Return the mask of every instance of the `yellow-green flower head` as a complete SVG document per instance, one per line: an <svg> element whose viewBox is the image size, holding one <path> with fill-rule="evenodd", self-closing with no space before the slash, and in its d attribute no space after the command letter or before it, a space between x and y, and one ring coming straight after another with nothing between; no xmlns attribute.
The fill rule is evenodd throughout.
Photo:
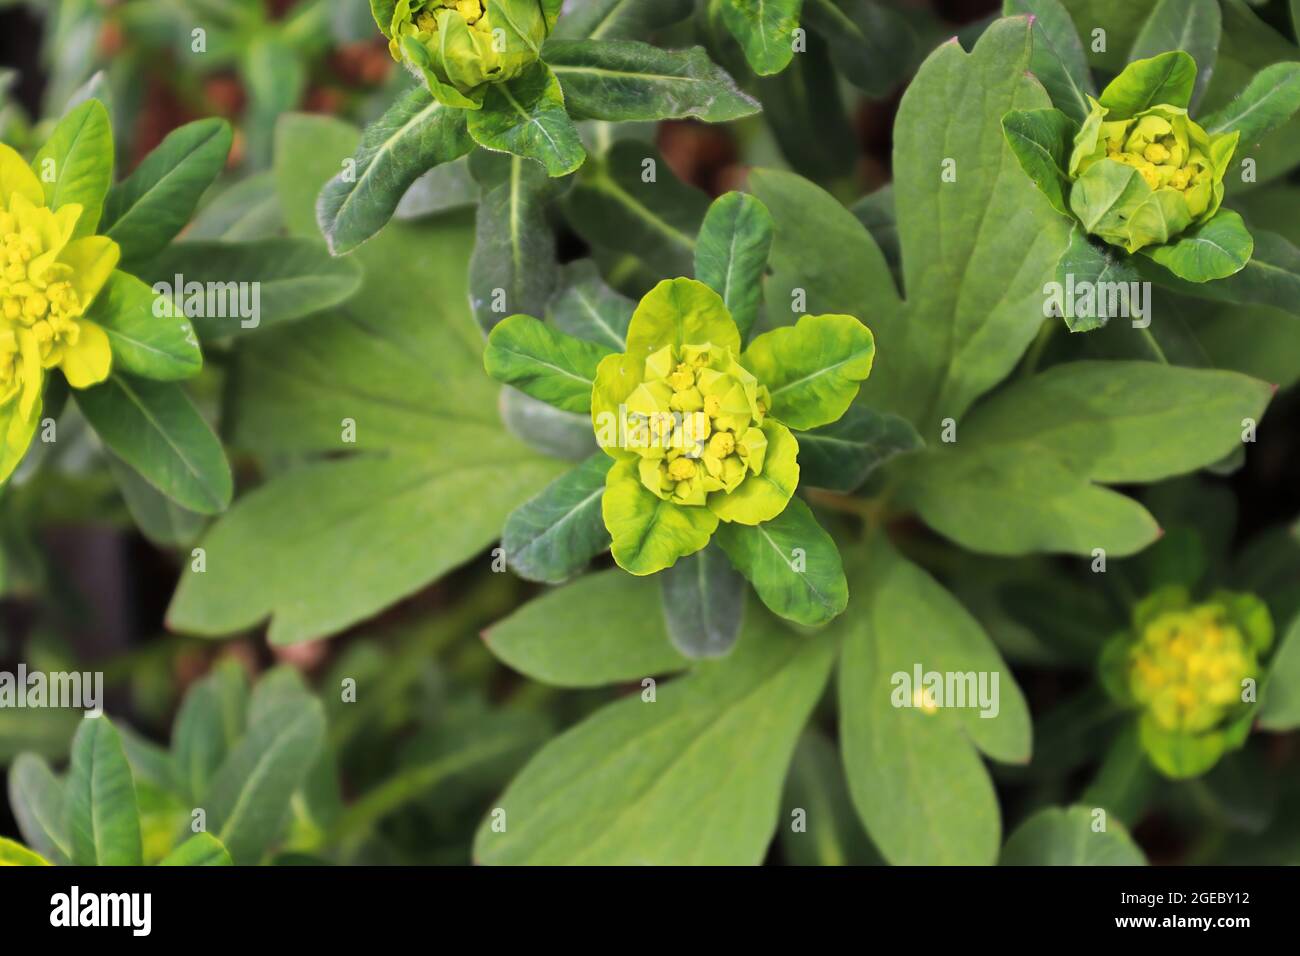
<svg viewBox="0 0 1300 956"><path fill-rule="evenodd" d="M1075 139L1068 170L1072 181L1069 204L1088 232L1131 253L1150 245L1164 244L1191 227L1209 220L1218 210L1224 194L1223 179L1240 133L1211 135L1189 117L1185 108L1160 104L1128 116L1089 98L1091 110Z"/></svg>
<svg viewBox="0 0 1300 956"><path fill-rule="evenodd" d="M391 55L399 62L404 59L425 78L433 95L446 105L477 110L481 105L487 85L512 80L539 59L541 45L553 28L558 12L558 0L396 0L386 31Z"/></svg>
<svg viewBox="0 0 1300 956"><path fill-rule="evenodd" d="M1253 596L1219 592L1206 602L1192 605L1184 588L1168 588L1149 597L1135 609L1133 630L1112 640L1103 656L1103 676L1115 697L1139 711L1142 743L1155 764L1170 777L1192 776L1209 768L1228 747L1238 744L1250 727L1249 693L1260 676L1260 657L1272 642L1272 623L1266 607Z"/></svg>
<svg viewBox="0 0 1300 956"><path fill-rule="evenodd" d="M59 367L73 388L86 388L107 379L112 362L108 336L101 327L83 317L86 310L115 267L120 254L116 243L103 236L72 237L83 208L72 202L53 209L47 208L41 183L17 152L0 143L0 410L16 400L20 419L29 420L41 392L44 370Z"/></svg>

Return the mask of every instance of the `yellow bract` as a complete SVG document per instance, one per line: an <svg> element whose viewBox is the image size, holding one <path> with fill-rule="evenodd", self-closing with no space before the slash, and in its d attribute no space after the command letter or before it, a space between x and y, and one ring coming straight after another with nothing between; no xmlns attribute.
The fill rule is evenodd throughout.
<svg viewBox="0 0 1300 956"><path fill-rule="evenodd" d="M111 350L107 334L100 326L84 318L84 313L117 264L120 249L106 236L71 238L83 207L70 203L53 210L46 207L41 184L17 152L0 143L0 408L17 399L20 418L27 420L41 392L43 370L59 367L73 387L85 388L106 380L111 366Z"/></svg>
<svg viewBox="0 0 1300 956"><path fill-rule="evenodd" d="M1130 687L1135 700L1146 709L1156 724L1167 731L1201 732L1216 726L1230 709L1241 701L1242 681L1256 673L1256 659L1247 639L1216 604L1163 613L1150 622L1130 651Z"/></svg>

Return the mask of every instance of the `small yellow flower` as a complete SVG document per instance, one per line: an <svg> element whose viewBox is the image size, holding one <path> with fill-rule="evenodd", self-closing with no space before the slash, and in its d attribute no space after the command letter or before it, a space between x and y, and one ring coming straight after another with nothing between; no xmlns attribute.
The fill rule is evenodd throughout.
<svg viewBox="0 0 1300 956"><path fill-rule="evenodd" d="M44 370L59 367L73 388L86 388L106 380L112 363L109 337L99 325L84 318L85 312L117 264L120 252L115 242L103 236L72 238L83 207L72 202L55 209L46 208L43 188L34 173L14 150L0 143L0 409L16 399L20 417L27 420L41 392Z"/></svg>

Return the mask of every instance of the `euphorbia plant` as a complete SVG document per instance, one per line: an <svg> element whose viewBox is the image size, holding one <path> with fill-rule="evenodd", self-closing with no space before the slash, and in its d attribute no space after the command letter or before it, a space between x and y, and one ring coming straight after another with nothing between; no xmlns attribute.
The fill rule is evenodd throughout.
<svg viewBox="0 0 1300 956"><path fill-rule="evenodd" d="M803 430L831 424L845 413L870 370L875 349L870 332L855 318L844 315L805 316L794 326L763 333L742 350L740 331L719 294L698 280L681 278L662 282L643 298L630 319L623 354L570 337L526 316L513 316L493 328L484 357L488 371L497 379L568 410L590 410L599 446L614 460L607 473L602 509L617 564L637 575L653 574L706 547L721 522L732 526L720 539L742 572L756 572L745 558L744 537L784 514L799 481L798 441L791 427ZM773 609L808 623L822 623L843 609L832 605L813 616L777 605ZM573 395L567 379L593 382L589 395ZM812 521L805 509L789 520Z"/></svg>

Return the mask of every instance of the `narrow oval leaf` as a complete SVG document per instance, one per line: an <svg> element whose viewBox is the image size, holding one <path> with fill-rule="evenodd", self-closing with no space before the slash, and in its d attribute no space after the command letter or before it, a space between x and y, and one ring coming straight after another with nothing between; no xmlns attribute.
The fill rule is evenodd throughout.
<svg viewBox="0 0 1300 956"><path fill-rule="evenodd" d="M836 422L798 435L801 484L847 493L857 490L875 470L897 455L924 447L924 442L911 424L897 415L877 412L858 401Z"/></svg>
<svg viewBox="0 0 1300 956"><path fill-rule="evenodd" d="M192 685L185 697L177 714L172 733L172 750L179 777L190 799L201 800L206 796L210 781L245 731L249 692L247 679L242 668L231 660L217 666L212 673Z"/></svg>
<svg viewBox="0 0 1300 956"><path fill-rule="evenodd" d="M727 28L739 42L752 69L761 76L779 73L789 64L794 54L794 32L799 25L799 16L803 0L720 0L722 19Z"/></svg>
<svg viewBox="0 0 1300 956"><path fill-rule="evenodd" d="M65 812L64 784L56 778L43 758L32 753L23 753L16 758L8 769L8 790L9 804L23 838L35 851L56 864L65 865L70 861L72 853L66 827Z"/></svg>
<svg viewBox="0 0 1300 956"><path fill-rule="evenodd" d="M499 404L502 422L509 433L546 456L576 462L581 461L598 448L590 416L562 411L509 386L501 389Z"/></svg>
<svg viewBox="0 0 1300 956"><path fill-rule="evenodd" d="M598 687L683 670L690 662L671 645L665 629L659 589L654 582L637 579L616 568L587 575L562 588L550 590L526 604L484 632L483 637L490 650L506 665L536 680L558 687Z"/></svg>
<svg viewBox="0 0 1300 956"><path fill-rule="evenodd" d="M1239 130L1242 145L1257 143L1270 132L1289 120L1300 107L1300 63L1283 62L1274 64L1259 71L1241 93L1225 106L1203 119L1201 124L1210 134L1228 134Z"/></svg>
<svg viewBox="0 0 1300 956"><path fill-rule="evenodd" d="M733 568L727 554L720 548L711 544L703 550L680 560L660 576L664 616L669 636L674 646L688 658L695 659L721 657L730 651L741 631L746 591L744 577Z"/></svg>
<svg viewBox="0 0 1300 956"><path fill-rule="evenodd" d="M0 866L48 866L52 864L40 855L7 838L0 837Z"/></svg>
<svg viewBox="0 0 1300 956"><path fill-rule="evenodd" d="M176 304L175 311L188 317L201 339L210 340L247 334L261 328L292 321L338 306L352 297L360 287L362 275L358 262L332 258L322 244L315 240L279 237L243 242L192 241L172 244L138 273L158 288L164 288Z"/></svg>
<svg viewBox="0 0 1300 956"><path fill-rule="evenodd" d="M1004 133L1023 170L1048 199L1056 210L1064 215L1071 215L1067 200L1071 183L1066 172L1068 153L1074 132L1072 120L1058 109L1040 109L1027 111L1011 111L1001 119Z"/></svg>
<svg viewBox="0 0 1300 956"><path fill-rule="evenodd" d="M806 811L806 827L780 827L779 840L788 864L799 866L881 865L884 861L869 841L852 805L841 759L836 745L814 726L804 732L793 758L783 798L783 809L788 820L796 810Z"/></svg>
<svg viewBox="0 0 1300 956"><path fill-rule="evenodd" d="M603 279L597 266L592 260L584 259L566 265L561 272L559 289L546 311L547 321L556 328L570 335L611 348L619 352L625 351L627 331L637 303L610 288Z"/></svg>
<svg viewBox="0 0 1300 956"><path fill-rule="evenodd" d="M105 452L115 482L126 506L141 533L152 542L163 548L187 547L193 543L206 523L204 516L183 508L161 493L150 484L136 471L111 452Z"/></svg>
<svg viewBox="0 0 1300 956"><path fill-rule="evenodd" d="M539 62L524 74L508 82L490 84L481 109L468 112L468 129L475 141L488 149L522 156L540 163L551 177L562 177L577 170L587 158L577 130L567 110L560 82L544 63Z"/></svg>
<svg viewBox="0 0 1300 956"><path fill-rule="evenodd" d="M344 162L344 169L323 187L317 205L317 220L334 256L347 253L377 233L390 219L409 188L425 171L463 156L474 145L466 130L464 111L448 107L436 100L422 83L403 94L379 119L365 130L355 156Z"/></svg>
<svg viewBox="0 0 1300 956"><path fill-rule="evenodd" d="M123 264L137 264L160 252L188 223L203 194L223 170L234 134L225 119L209 118L187 124L173 131L147 156L127 179L113 187L107 195L100 231L120 244Z"/></svg>
<svg viewBox="0 0 1300 956"><path fill-rule="evenodd" d="M914 69L923 51L918 27L900 9L872 0L805 0L802 17L802 25L818 33L827 44L835 67L851 83L870 97L879 98L888 94Z"/></svg>
<svg viewBox="0 0 1300 956"><path fill-rule="evenodd" d="M1210 220L1186 231L1171 243L1146 247L1142 251L1182 280L1198 283L1225 278L1242 270L1252 255L1254 242L1240 215L1230 210L1220 209Z"/></svg>
<svg viewBox="0 0 1300 956"><path fill-rule="evenodd" d="M475 838L474 859L484 864L714 864L753 865L762 861L777 826L781 789L798 736L825 687L833 659L834 643L824 636L800 641L758 608L753 608L734 653L721 660L700 663L685 678L658 685L653 705L634 694L604 708L544 747L515 779L497 804L506 811L509 827L502 833L486 819Z"/></svg>
<svg viewBox="0 0 1300 956"><path fill-rule="evenodd" d="M157 383L115 375L102 385L75 393L79 408L105 444L156 488L186 508L201 514L215 514L227 508L232 498L232 476L221 444L180 387L167 383Z"/></svg>
<svg viewBox="0 0 1300 956"><path fill-rule="evenodd" d="M1071 332L1085 332L1104 326L1111 318L1131 316L1137 318L1134 300L1127 294L1113 299L1104 295L1094 296L1092 308L1078 309L1074 290L1117 289L1126 291L1136 287L1128 284L1141 281L1134 259L1113 246L1093 239L1077 223L1071 230L1069 243L1057 264L1055 279L1057 286L1054 290L1056 297L1053 304Z"/></svg>
<svg viewBox="0 0 1300 956"><path fill-rule="evenodd" d="M1262 728L1276 732L1292 730L1300 725L1300 616L1291 622L1273 655L1262 690L1259 714L1259 724ZM30 843L35 843L24 828L24 834Z"/></svg>
<svg viewBox="0 0 1300 956"><path fill-rule="evenodd" d="M1004 0L1002 12L1006 15L1028 14L1033 16L1032 53L1029 68L1043 85L1055 105L1066 115L1077 123L1082 123L1090 108L1086 98L1096 92L1079 34L1069 13L1059 0Z"/></svg>
<svg viewBox="0 0 1300 956"><path fill-rule="evenodd" d="M114 161L111 122L106 108L100 100L90 99L64 115L32 161L32 167L42 184L46 206L55 210L72 202L82 206L82 211L76 223L72 238L95 235L112 179Z"/></svg>
<svg viewBox="0 0 1300 956"><path fill-rule="evenodd" d="M163 866L233 866L230 855L219 839L208 833L198 833L191 837L165 857L158 865Z"/></svg>
<svg viewBox="0 0 1300 956"><path fill-rule="evenodd" d="M120 737L107 718L85 718L74 737L65 796L66 823L71 849L71 863L80 866L139 866L142 861L140 821L134 782Z"/></svg>
<svg viewBox="0 0 1300 956"><path fill-rule="evenodd" d="M806 504L796 496L777 518L756 526L723 523L718 530L716 540L731 562L753 585L760 599L776 614L802 624L814 626L824 624L843 612L848 602L848 588L839 552L830 536L820 525Z"/></svg>
<svg viewBox="0 0 1300 956"><path fill-rule="evenodd" d="M516 509L507 520L502 535L502 544L509 564L517 574L527 579L555 584L563 582L585 568L592 558L608 549L611 540L601 515L601 499L612 460L604 453L597 453L569 472L551 483L540 493Z"/></svg>
<svg viewBox="0 0 1300 956"><path fill-rule="evenodd" d="M481 328L485 333L511 312L541 316L559 280L554 231L546 219L546 208L562 187L540 167L522 157L478 152L471 157L470 170L484 190L476 214L476 238L469 269L471 303Z"/></svg>
<svg viewBox="0 0 1300 956"><path fill-rule="evenodd" d="M766 271L774 234L772 217L764 205L755 197L731 191L714 201L701 227L695 250L696 277L714 289L722 298L740 331L742 342L747 338L757 316L762 294L762 280Z"/></svg>
<svg viewBox="0 0 1300 956"><path fill-rule="evenodd" d="M1129 118L1153 106L1162 104L1186 108L1192 96L1196 73L1196 63L1189 54L1181 50L1173 50L1149 58L1132 61L1102 92L1098 101L1111 112L1111 119Z"/></svg>
<svg viewBox="0 0 1300 956"><path fill-rule="evenodd" d="M1088 806L1073 806L1066 808L1047 808L1039 811L1019 826L1006 842L999 863L1003 866L1141 866L1146 864L1145 856L1129 835L1123 824L1117 820L1107 821L1107 825L1099 831L1095 825L1095 809Z"/></svg>
<svg viewBox="0 0 1300 956"><path fill-rule="evenodd" d="M613 353L611 349L567 335L528 315L517 314L505 319L492 329L484 353L484 366L488 374L498 381L512 386L537 399L569 412L590 412L591 394L597 366L602 358Z"/></svg>
<svg viewBox="0 0 1300 956"><path fill-rule="evenodd" d="M193 377L202 368L202 353L192 325L183 315L171 315L170 304L164 301L143 281L121 270L114 270L84 316L102 327L109 337L115 365L119 370L153 380L172 381Z"/></svg>
<svg viewBox="0 0 1300 956"><path fill-rule="evenodd" d="M1222 18L1217 0L1158 0L1134 42L1130 55L1132 60L1154 56L1165 51L1182 50L1191 55L1196 65L1196 78L1189 106L1195 107L1210 80L1217 58L1221 34Z"/></svg>
<svg viewBox="0 0 1300 956"><path fill-rule="evenodd" d="M772 415L792 428L802 430L827 424L841 417L857 395L862 381L870 375L875 351L873 334L859 319L845 315L805 315L792 327L782 327L760 335L746 349L742 361L770 391Z"/></svg>
<svg viewBox="0 0 1300 956"><path fill-rule="evenodd" d="M575 118L617 122L693 118L709 122L725 122L757 113L758 102L740 90L725 71L711 61L703 48L695 47L685 50L664 50L646 43L630 40L551 40L545 45L544 54L548 66L560 80L569 114Z"/></svg>
<svg viewBox="0 0 1300 956"><path fill-rule="evenodd" d="M226 848L236 865L254 865L260 861L280 836L292 797L316 759L324 740L324 716L318 701L289 700L273 708L250 729L213 778L207 800L208 826Z"/></svg>

